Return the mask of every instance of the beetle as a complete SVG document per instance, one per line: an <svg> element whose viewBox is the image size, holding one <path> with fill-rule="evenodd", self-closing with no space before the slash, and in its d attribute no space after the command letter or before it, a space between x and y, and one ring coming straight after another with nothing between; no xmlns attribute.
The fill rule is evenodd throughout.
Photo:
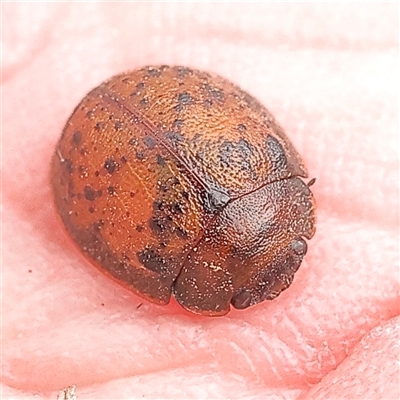
<svg viewBox="0 0 400 400"><path fill-rule="evenodd" d="M112 77L90 92L76 108L66 124L55 150L52 162L52 184L56 207L68 232L87 257L105 273L133 292L152 302L164 305L168 303L172 294L182 307L193 313L210 316L225 315L233 307L242 309L276 297L289 286L307 251L306 239L311 239L315 232L316 221L315 200L309 187L301 178L307 178L307 170L300 156L272 114L254 98L234 84L217 75L181 66L149 66Z"/></svg>

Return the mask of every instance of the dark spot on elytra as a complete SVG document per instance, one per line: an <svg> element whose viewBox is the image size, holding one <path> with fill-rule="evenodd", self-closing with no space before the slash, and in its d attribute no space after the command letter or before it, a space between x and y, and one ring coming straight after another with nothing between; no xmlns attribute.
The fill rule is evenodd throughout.
<svg viewBox="0 0 400 400"><path fill-rule="evenodd" d="M92 206L91 205L88 209L89 213L94 213L95 212L95 208Z"/></svg>
<svg viewBox="0 0 400 400"><path fill-rule="evenodd" d="M75 131L72 136L72 144L76 147L78 147L80 145L82 138L82 133L79 131Z"/></svg>
<svg viewBox="0 0 400 400"><path fill-rule="evenodd" d="M189 198L189 193L185 191L183 191L182 194L183 197L188 200Z"/></svg>
<svg viewBox="0 0 400 400"><path fill-rule="evenodd" d="M186 240L188 239L188 233L183 229L179 227L178 226L175 230L176 235L180 238Z"/></svg>
<svg viewBox="0 0 400 400"><path fill-rule="evenodd" d="M192 73L192 70L188 68L182 67L177 67L176 70L176 75L178 78L182 78Z"/></svg>
<svg viewBox="0 0 400 400"><path fill-rule="evenodd" d="M161 184L160 187L160 191L164 193L168 192L170 188L167 184Z"/></svg>
<svg viewBox="0 0 400 400"><path fill-rule="evenodd" d="M272 172L284 170L286 166L287 162L285 152L282 146L276 138L271 135L268 135L266 141L265 146L268 158L271 162L272 166Z"/></svg>
<svg viewBox="0 0 400 400"><path fill-rule="evenodd" d="M149 220L149 224L150 228L153 232L157 234L161 233L165 231L166 227L163 221L154 217Z"/></svg>
<svg viewBox="0 0 400 400"><path fill-rule="evenodd" d="M109 174L113 174L116 170L118 167L118 163L114 160L111 158L109 158L105 160L104 167Z"/></svg>
<svg viewBox="0 0 400 400"><path fill-rule="evenodd" d="M147 97L143 97L145 98L141 99L139 103L142 107L146 107L149 103L149 99Z"/></svg>
<svg viewBox="0 0 400 400"><path fill-rule="evenodd" d="M238 142L234 142L225 140L220 147L219 157L222 165L229 167L233 163L239 163L242 169L247 171L251 171L251 165L249 161L253 153L253 148L247 140L242 138Z"/></svg>
<svg viewBox="0 0 400 400"><path fill-rule="evenodd" d="M178 213L182 214L183 212L182 206L178 203L174 203L171 208L171 210L174 214Z"/></svg>
<svg viewBox="0 0 400 400"><path fill-rule="evenodd" d="M193 98L189 93L185 92L178 94L178 103L183 106L189 105L193 103Z"/></svg>
<svg viewBox="0 0 400 400"><path fill-rule="evenodd" d="M96 192L91 186L87 185L84 187L84 191L83 191L85 199L89 201L94 201L96 198Z"/></svg>
<svg viewBox="0 0 400 400"><path fill-rule="evenodd" d="M104 123L102 122L98 122L97 124L96 122L95 128L94 126L95 130L100 131L102 131L104 127Z"/></svg>
<svg viewBox="0 0 400 400"><path fill-rule="evenodd" d="M87 168L85 166L81 165L79 167L78 165L78 170L80 174L85 174L87 172Z"/></svg>
<svg viewBox="0 0 400 400"><path fill-rule="evenodd" d="M243 132L247 130L246 125L242 124L239 124L237 127L237 128L239 132Z"/></svg>
<svg viewBox="0 0 400 400"><path fill-rule="evenodd" d="M88 154L88 150L84 147L85 148L81 148L80 153L83 157L84 156Z"/></svg>
<svg viewBox="0 0 400 400"><path fill-rule="evenodd" d="M184 121L179 119L177 119L173 122L172 127L172 128L178 130L178 131L183 127L184 123Z"/></svg>
<svg viewBox="0 0 400 400"><path fill-rule="evenodd" d="M245 139L241 138L238 142L238 151L240 155L242 169L249 171L252 169L251 165L249 161L250 157L253 155L253 148L251 144Z"/></svg>
<svg viewBox="0 0 400 400"><path fill-rule="evenodd" d="M134 191L130 191L130 196L132 199L135 195L135 192Z"/></svg>
<svg viewBox="0 0 400 400"><path fill-rule="evenodd" d="M75 195L75 187L73 181L69 181L68 184L67 195L68 193L68 198L73 198Z"/></svg>
<svg viewBox="0 0 400 400"><path fill-rule="evenodd" d="M201 161L204 160L205 154L203 153L205 152L200 150L196 152L196 158Z"/></svg>
<svg viewBox="0 0 400 400"><path fill-rule="evenodd" d="M109 186L107 189L108 194L113 195L116 193L115 190L116 189L112 186Z"/></svg>
<svg viewBox="0 0 400 400"><path fill-rule="evenodd" d="M225 166L229 167L231 163L231 159L234 147L233 142L226 140L225 140L220 147L219 157L222 164Z"/></svg>
<svg viewBox="0 0 400 400"><path fill-rule="evenodd" d="M145 83L143 82L141 82L136 85L136 89L139 90L143 89L145 87Z"/></svg>
<svg viewBox="0 0 400 400"><path fill-rule="evenodd" d="M137 225L136 228L136 229L138 232L142 232L144 229L145 228L141 225Z"/></svg>
<svg viewBox="0 0 400 400"><path fill-rule="evenodd" d="M167 179L172 182L169 183L173 186L180 185L180 183L179 179L174 176L174 177Z"/></svg>
<svg viewBox="0 0 400 400"><path fill-rule="evenodd" d="M160 191L165 193L166 192L167 192L169 188L167 184L164 182L161 181L157 183L157 185Z"/></svg>
<svg viewBox="0 0 400 400"><path fill-rule="evenodd" d="M194 101L193 97L188 93L187 92L183 92L178 94L178 104L175 108L176 111L178 112L182 111L185 107L191 105Z"/></svg>
<svg viewBox="0 0 400 400"><path fill-rule="evenodd" d="M164 208L164 202L162 201L157 201L157 200L153 202L153 211L162 211Z"/></svg>
<svg viewBox="0 0 400 400"><path fill-rule="evenodd" d="M88 112L87 110L86 117L86 118L91 119L94 117L94 112L93 110L89 110Z"/></svg>
<svg viewBox="0 0 400 400"><path fill-rule="evenodd" d="M165 162L164 158L160 155L157 155L156 158L157 164L161 166L165 166Z"/></svg>
<svg viewBox="0 0 400 400"><path fill-rule="evenodd" d="M64 159L62 163L63 166L67 172L67 173L71 174L73 171L73 164L71 160L69 159Z"/></svg>
<svg viewBox="0 0 400 400"><path fill-rule="evenodd" d="M150 149L154 149L155 145L155 140L150 136L145 136L143 140L144 144Z"/></svg>
<svg viewBox="0 0 400 400"><path fill-rule="evenodd" d="M177 132L172 131L168 131L164 133L166 138L171 140L175 142L179 142L183 141L183 135Z"/></svg>
<svg viewBox="0 0 400 400"><path fill-rule="evenodd" d="M148 269L157 273L162 273L167 267L167 265L165 259L155 251L150 248L146 248L136 254L140 263Z"/></svg>
<svg viewBox="0 0 400 400"><path fill-rule="evenodd" d="M218 101L221 102L224 100L225 96L223 92L223 91L208 84L205 84L204 87L208 94L212 96L212 98L213 98Z"/></svg>
<svg viewBox="0 0 400 400"><path fill-rule="evenodd" d="M210 108L213 104L212 100L208 99L206 99L203 103L203 104L206 108Z"/></svg>
<svg viewBox="0 0 400 400"><path fill-rule="evenodd" d="M148 72L149 76L156 77L160 76L161 74L161 73L160 69L156 68L148 68Z"/></svg>
<svg viewBox="0 0 400 400"><path fill-rule="evenodd" d="M94 173L95 177L99 177L100 173L98 170L94 172L96 173L95 174Z"/></svg>
<svg viewBox="0 0 400 400"><path fill-rule="evenodd" d="M196 133L192 140L192 141L196 143L197 142L201 141L203 138L203 136L201 134L197 133Z"/></svg>
<svg viewBox="0 0 400 400"><path fill-rule="evenodd" d="M123 123L120 121L116 121L114 125L115 129L118 131L122 129L123 127Z"/></svg>
<svg viewBox="0 0 400 400"><path fill-rule="evenodd" d="M122 156L120 160L121 160L122 163L126 163L127 162L127 158L124 156Z"/></svg>
<svg viewBox="0 0 400 400"><path fill-rule="evenodd" d="M251 96L247 93L243 91L241 91L241 92L243 96L243 100L245 101L249 108L255 111L259 112L262 108L261 104L253 97Z"/></svg>

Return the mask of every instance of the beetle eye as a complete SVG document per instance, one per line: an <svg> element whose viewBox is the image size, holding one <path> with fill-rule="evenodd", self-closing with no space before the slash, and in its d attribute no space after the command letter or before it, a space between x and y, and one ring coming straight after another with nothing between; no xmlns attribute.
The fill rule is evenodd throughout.
<svg viewBox="0 0 400 400"><path fill-rule="evenodd" d="M304 239L300 238L301 239L294 240L291 245L294 252L299 256L304 256L307 252L307 244Z"/></svg>
<svg viewBox="0 0 400 400"><path fill-rule="evenodd" d="M250 306L252 298L251 293L250 291L245 289L240 291L232 298L231 302L233 306L237 309L244 309Z"/></svg>

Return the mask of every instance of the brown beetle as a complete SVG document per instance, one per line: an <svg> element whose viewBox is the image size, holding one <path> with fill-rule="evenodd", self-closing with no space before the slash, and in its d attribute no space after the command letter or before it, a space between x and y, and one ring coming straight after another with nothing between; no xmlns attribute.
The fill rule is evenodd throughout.
<svg viewBox="0 0 400 400"><path fill-rule="evenodd" d="M182 67L161 66L144 68L115 76L90 92L77 107L65 126L53 157L52 180L57 208L68 231L86 255L100 268L130 290L155 303L168 304L172 292L179 303L193 313L212 316L226 314L232 306L243 309L267 299L272 299L289 286L307 250L305 238L310 239L315 233L315 201L309 188L299 177L307 178L307 171L299 155L275 119L259 102L236 86L219 76Z"/></svg>

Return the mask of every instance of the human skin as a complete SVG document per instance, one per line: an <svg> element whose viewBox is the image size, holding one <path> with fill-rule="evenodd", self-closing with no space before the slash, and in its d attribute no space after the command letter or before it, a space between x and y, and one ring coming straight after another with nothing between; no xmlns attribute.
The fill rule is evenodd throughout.
<svg viewBox="0 0 400 400"><path fill-rule="evenodd" d="M343 398L378 399L399 398L399 265L398 10L398 4L311 4L94 3L59 3L55 4L3 3L2 133L2 399L55 399L58 390L76 383L78 399L190 398L293 399ZM290 288L274 300L218 318L197 317L183 310L173 299L167 307L152 305L106 278L85 260L63 229L54 207L50 184L50 160L65 121L83 96L105 79L120 72L151 64L183 65L215 72L229 79L259 99L272 112L298 149L316 182L312 189L318 206L317 234L309 243L309 251Z"/></svg>

